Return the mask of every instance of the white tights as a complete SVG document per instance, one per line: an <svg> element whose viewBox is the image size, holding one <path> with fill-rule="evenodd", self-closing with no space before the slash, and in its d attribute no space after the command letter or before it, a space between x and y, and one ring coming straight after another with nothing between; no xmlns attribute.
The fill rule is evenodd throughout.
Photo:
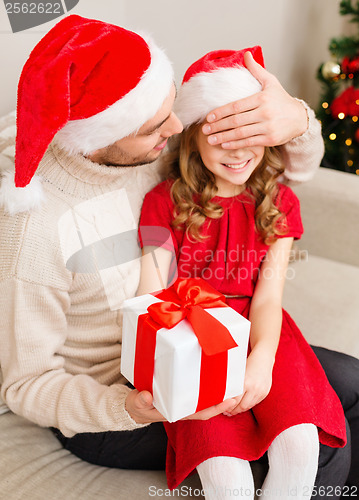
<svg viewBox="0 0 359 500"><path fill-rule="evenodd" d="M310 491L314 485L318 467L319 445L317 428L312 424L300 424L287 429L275 438L268 450L269 470L260 492L264 500L296 500L307 499L311 497ZM252 472L248 461L233 457L220 456L211 458L201 463L197 468L198 473L201 480L206 500L222 500L232 498L243 498L250 500L254 498L254 486Z"/></svg>

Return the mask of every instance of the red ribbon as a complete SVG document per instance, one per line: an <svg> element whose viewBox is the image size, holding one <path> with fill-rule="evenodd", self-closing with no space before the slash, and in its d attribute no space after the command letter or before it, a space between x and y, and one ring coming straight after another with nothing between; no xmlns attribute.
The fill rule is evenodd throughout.
<svg viewBox="0 0 359 500"><path fill-rule="evenodd" d="M180 277L170 288L163 291L155 296L164 302L154 303L148 307L148 313L154 321L163 327L168 328L172 328L185 318L189 320L200 345L206 355L212 355L229 350L237 345L226 327L204 309L216 307L228 307L225 303L225 297L214 289L206 282L199 278L181 279Z"/></svg>
<svg viewBox="0 0 359 500"><path fill-rule="evenodd" d="M163 301L148 306L148 314L140 315L138 319L134 374L134 385L139 391L144 390L152 391L156 337L156 333L162 327L169 329L173 327L186 317L190 323L202 349L200 380L200 390L196 412L222 401L225 393L227 373L228 350L238 346L225 326L203 309L215 307L228 307L225 303L225 297L200 278L179 279L172 286L155 295Z"/></svg>

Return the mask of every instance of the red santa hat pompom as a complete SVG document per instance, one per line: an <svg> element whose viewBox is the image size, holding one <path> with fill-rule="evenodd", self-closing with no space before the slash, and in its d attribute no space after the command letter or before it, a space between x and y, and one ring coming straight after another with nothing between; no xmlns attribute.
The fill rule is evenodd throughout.
<svg viewBox="0 0 359 500"><path fill-rule="evenodd" d="M202 122L211 110L236 100L255 94L261 90L261 85L245 67L244 62L244 54L249 51L255 60L264 67L263 55L261 47L256 46L238 51L230 50L220 50L210 52L192 64L185 73L175 105L175 111L185 128L189 127L192 123Z"/></svg>
<svg viewBox="0 0 359 500"><path fill-rule="evenodd" d="M16 154L15 159L15 186L22 189L30 183L45 152L55 135L58 145L70 153L86 154L109 145L137 130L158 111L169 93L173 82L173 72L171 64L164 52L147 36L143 36L114 25L74 15L70 15L55 25L35 47L23 68L18 87ZM7 189L2 183L1 189Z"/></svg>

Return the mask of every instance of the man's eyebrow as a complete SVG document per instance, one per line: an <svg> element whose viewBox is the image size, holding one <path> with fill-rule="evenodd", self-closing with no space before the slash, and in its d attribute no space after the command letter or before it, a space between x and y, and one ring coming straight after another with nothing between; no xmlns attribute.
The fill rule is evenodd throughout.
<svg viewBox="0 0 359 500"><path fill-rule="evenodd" d="M141 135L146 135L150 134L162 126L170 117L171 113L166 117L166 118L159 123L142 132Z"/></svg>

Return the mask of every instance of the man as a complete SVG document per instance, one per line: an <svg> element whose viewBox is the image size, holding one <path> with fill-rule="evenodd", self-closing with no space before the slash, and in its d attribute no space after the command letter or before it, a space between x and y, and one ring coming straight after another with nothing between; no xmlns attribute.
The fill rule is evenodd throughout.
<svg viewBox="0 0 359 500"><path fill-rule="evenodd" d="M153 407L151 394L130 389L119 372L121 349L121 305L124 299L135 295L139 277L139 259L133 246L133 254L123 251L125 241L134 236L143 197L161 178L156 163L169 138L183 129L172 109L175 97L172 69L167 57L153 42L116 26L71 15L57 24L35 47L23 69L18 94L15 185L12 172L3 172L0 196L2 206L0 235L3 252L0 272L1 332L0 360L3 375L2 396L11 410L43 426L52 428L65 447L89 462L116 467L154 469L164 467L166 440L159 412ZM210 141L228 148L251 144L282 144L287 161L286 178L299 181L310 178L319 163L323 150L319 125L310 109L287 94L275 78L257 65L248 55L247 66L263 85L262 93L213 111L204 127ZM348 472L350 448L322 451L317 486L331 484L334 469L335 486L344 484ZM190 418L206 419L232 408L234 401L229 400L196 414ZM278 102L274 110L267 101L268 94Z"/></svg>

